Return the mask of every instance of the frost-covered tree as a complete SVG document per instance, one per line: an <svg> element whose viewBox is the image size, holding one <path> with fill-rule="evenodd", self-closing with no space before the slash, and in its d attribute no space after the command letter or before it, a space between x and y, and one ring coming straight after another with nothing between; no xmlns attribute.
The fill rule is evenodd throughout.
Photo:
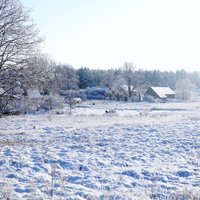
<svg viewBox="0 0 200 200"><path fill-rule="evenodd" d="M0 0L0 87L4 88L5 92L9 92L23 82L23 78L22 74L24 69L30 68L28 61L30 57L35 57L38 53L39 45L43 39L39 35L37 30L36 30L35 26L29 16L29 12L23 6L20 0ZM0 95L3 96L4 94Z"/></svg>
<svg viewBox="0 0 200 200"><path fill-rule="evenodd" d="M132 64L134 63L126 62L125 62L123 67L122 68L122 75L124 79L126 86L127 84L128 90L128 96L129 98L132 97L134 88L133 87L134 75L135 69L136 67Z"/></svg>
<svg viewBox="0 0 200 200"><path fill-rule="evenodd" d="M124 80L125 84L127 87L128 99L134 101L134 97L138 95L143 89L145 87L146 81L144 78L144 72L141 70L136 70L136 66L134 64L126 62L122 68L122 72L121 76Z"/></svg>
<svg viewBox="0 0 200 200"><path fill-rule="evenodd" d="M194 90L195 85L187 78L186 79L182 79L177 82L176 85L176 97L177 99L186 100L190 99L192 92L193 88Z"/></svg>
<svg viewBox="0 0 200 200"><path fill-rule="evenodd" d="M200 88L200 72L195 72L197 71L193 72L190 74L190 79L192 82L193 83L198 87Z"/></svg>
<svg viewBox="0 0 200 200"><path fill-rule="evenodd" d="M23 82L25 86L29 89L38 89L42 95L47 95L51 93L57 93L56 90L56 88L54 82L54 78L55 68L56 64L55 63L49 56L44 54L41 54L36 57L30 58L28 63L29 67L25 70L24 71L24 77Z"/></svg>
<svg viewBox="0 0 200 200"><path fill-rule="evenodd" d="M58 91L59 92L69 90L77 90L78 88L78 77L76 73L76 71L72 66L68 65L58 65L55 67L54 76L54 80L56 87Z"/></svg>
<svg viewBox="0 0 200 200"><path fill-rule="evenodd" d="M92 71L85 67L81 67L81 68L77 70L77 74L79 78L79 88L81 89L85 89L85 88L94 86L94 78L92 72Z"/></svg>

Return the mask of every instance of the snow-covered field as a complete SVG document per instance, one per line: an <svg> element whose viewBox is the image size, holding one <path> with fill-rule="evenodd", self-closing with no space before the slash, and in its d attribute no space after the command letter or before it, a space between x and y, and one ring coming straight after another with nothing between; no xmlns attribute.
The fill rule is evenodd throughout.
<svg viewBox="0 0 200 200"><path fill-rule="evenodd" d="M18 200L23 199L32 199L36 200L55 199L79 200L84 199L92 200L115 199L190 199L200 199L200 102L180 103L124 103L104 101L89 101L83 103L72 110L72 114L65 112L59 115L55 111L45 114L14 116L0 118L0 199ZM105 113L105 110L113 110L109 113Z"/></svg>

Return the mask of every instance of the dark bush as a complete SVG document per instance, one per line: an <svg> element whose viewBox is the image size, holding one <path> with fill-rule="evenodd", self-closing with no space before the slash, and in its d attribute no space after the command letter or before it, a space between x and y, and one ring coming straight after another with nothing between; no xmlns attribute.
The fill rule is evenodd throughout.
<svg viewBox="0 0 200 200"><path fill-rule="evenodd" d="M110 92L108 88L90 87L92 88L87 88L85 94L86 92L86 98L89 99L104 100L109 99L109 96Z"/></svg>

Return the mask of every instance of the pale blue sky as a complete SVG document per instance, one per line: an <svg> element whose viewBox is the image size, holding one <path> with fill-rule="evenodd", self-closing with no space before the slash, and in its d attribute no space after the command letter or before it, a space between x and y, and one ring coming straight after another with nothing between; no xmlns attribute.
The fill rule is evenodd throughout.
<svg viewBox="0 0 200 200"><path fill-rule="evenodd" d="M33 9L31 15L40 30L41 34L45 36L44 48L44 52L50 54L55 61L58 62L70 64L75 67L86 66L92 68L116 68L122 66L124 61L133 62L138 68L149 69L172 70L183 69L190 71L200 69L200 0L23 0L26 7Z"/></svg>

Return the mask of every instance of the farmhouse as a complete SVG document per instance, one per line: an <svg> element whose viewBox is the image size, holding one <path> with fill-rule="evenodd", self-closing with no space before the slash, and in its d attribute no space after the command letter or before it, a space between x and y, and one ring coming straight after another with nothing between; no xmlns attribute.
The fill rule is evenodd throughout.
<svg viewBox="0 0 200 200"><path fill-rule="evenodd" d="M72 98L71 101L71 103L75 104L79 104L83 101L82 100L81 98Z"/></svg>
<svg viewBox="0 0 200 200"><path fill-rule="evenodd" d="M2 87L1 89L0 87L0 95L3 95L5 92Z"/></svg>
<svg viewBox="0 0 200 200"><path fill-rule="evenodd" d="M3 97L6 98L4 97L9 98L12 96L6 92L3 88L0 88L0 97Z"/></svg>
<svg viewBox="0 0 200 200"><path fill-rule="evenodd" d="M171 88L167 87L151 87L146 91L145 95L149 95L153 97L154 98L163 99L161 100L171 99L175 98L175 93Z"/></svg>
<svg viewBox="0 0 200 200"><path fill-rule="evenodd" d="M17 97L8 93L2 88L0 88L0 98L7 99L14 99Z"/></svg>
<svg viewBox="0 0 200 200"><path fill-rule="evenodd" d="M42 96L37 89L33 90L28 90L27 93L29 98L36 99L41 99L42 97Z"/></svg>

